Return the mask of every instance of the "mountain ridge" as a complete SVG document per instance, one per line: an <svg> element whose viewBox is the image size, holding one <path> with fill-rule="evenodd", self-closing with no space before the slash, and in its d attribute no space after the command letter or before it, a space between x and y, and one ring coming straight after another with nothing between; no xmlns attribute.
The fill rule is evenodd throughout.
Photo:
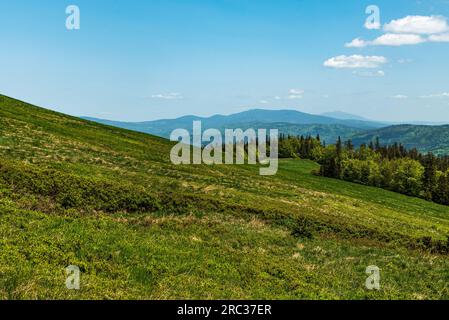
<svg viewBox="0 0 449 320"><path fill-rule="evenodd" d="M255 128L266 128L269 124L271 129L277 129L282 133L296 135L315 135L320 134L327 142L333 142L337 140L338 136L345 138L349 138L354 134L363 132L369 129L375 129L384 126L380 123L367 121L336 119L287 109L279 110L253 109L230 115L215 115L208 117L204 117L189 115L173 119L164 119L151 121L133 122L127 122L108 120L90 117L81 117L84 119L100 123L127 129L151 134L166 138L169 138L172 131L179 128L185 129L191 131L193 121L201 121L203 130L213 128L220 130L242 128L242 129Z"/></svg>
<svg viewBox="0 0 449 320"><path fill-rule="evenodd" d="M337 124L364 129L367 128L378 128L384 126L384 123L368 120L367 121L347 119L339 119L318 115L311 114L295 110L289 109L270 110L266 109L253 109L229 115L224 115L218 114L207 117L188 115L172 119L164 119L148 121L132 122L128 122L102 119L93 117L80 117L86 119L100 121L105 121L113 123L146 125L150 126L161 123L166 124L180 123L182 124L187 121L200 120L210 125L220 126L228 124L251 122L261 122L263 123L282 122L294 124Z"/></svg>
<svg viewBox="0 0 449 320"><path fill-rule="evenodd" d="M385 144L401 143L410 148L416 148L422 152L433 152L437 154L449 154L449 133L446 129L449 125L413 124L399 124L347 119L336 119L319 115L315 115L289 109L279 110L252 109L247 111L229 115L215 115L208 117L189 115L174 119L167 119L138 122L124 122L87 117L82 117L84 119L130 130L147 133L166 138L170 138L170 133L176 129L181 128L191 131L193 121L202 121L202 129L216 128L220 130L241 128L242 129L271 127L269 129L278 129L280 133L294 135L315 136L319 134L323 140L329 143L334 143L339 136L344 140L352 139L355 145L367 144L379 137L381 142ZM419 137L422 133L425 137Z"/></svg>
<svg viewBox="0 0 449 320"><path fill-rule="evenodd" d="M358 115L336 110L338 111L327 112L320 114L323 116L329 117L337 119L346 120L351 120L370 121L374 121Z"/></svg>

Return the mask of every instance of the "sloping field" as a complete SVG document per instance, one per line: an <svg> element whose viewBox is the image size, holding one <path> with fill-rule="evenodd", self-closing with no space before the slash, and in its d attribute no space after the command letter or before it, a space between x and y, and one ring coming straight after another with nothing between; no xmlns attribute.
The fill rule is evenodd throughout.
<svg viewBox="0 0 449 320"><path fill-rule="evenodd" d="M279 172L275 177L260 177L256 166L175 166L168 161L172 143L157 137L98 124L52 112L0 95L0 298L131 298L162 299L185 298L235 298L308 299L312 298L353 299L378 298L438 299L449 298L449 260L448 256L449 208L386 191L312 175L319 165L308 161L281 160ZM81 290L72 291L65 288L65 268L69 265L77 265L82 269ZM375 265L381 269L381 291L370 291L365 288L366 266Z"/></svg>

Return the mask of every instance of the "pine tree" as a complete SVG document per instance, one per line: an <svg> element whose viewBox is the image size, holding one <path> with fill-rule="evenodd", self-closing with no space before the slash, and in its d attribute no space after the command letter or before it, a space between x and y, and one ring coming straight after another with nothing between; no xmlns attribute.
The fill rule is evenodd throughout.
<svg viewBox="0 0 449 320"><path fill-rule="evenodd" d="M377 153L380 149L381 149L380 140L378 136L377 136L375 141L375 145L374 148Z"/></svg>
<svg viewBox="0 0 449 320"><path fill-rule="evenodd" d="M342 143L341 138L339 135L338 138L336 145L336 152L337 158L340 158L341 157L342 149Z"/></svg>
<svg viewBox="0 0 449 320"><path fill-rule="evenodd" d="M347 140L346 145L346 149L349 151L353 151L354 149L354 144L353 146L352 142L351 139Z"/></svg>
<svg viewBox="0 0 449 320"><path fill-rule="evenodd" d="M434 193L437 182L437 174L436 161L435 157L432 153L428 153L424 161L424 166L425 168L423 176L423 185L425 194L425 198L429 200L433 198Z"/></svg>

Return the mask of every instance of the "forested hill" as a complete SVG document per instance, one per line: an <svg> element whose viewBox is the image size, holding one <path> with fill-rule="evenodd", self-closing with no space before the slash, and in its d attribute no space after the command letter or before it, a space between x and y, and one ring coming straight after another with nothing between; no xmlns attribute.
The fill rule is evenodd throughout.
<svg viewBox="0 0 449 320"><path fill-rule="evenodd" d="M401 143L408 149L416 148L421 152L431 152L437 155L449 154L449 125L434 126L420 125L397 125L368 131L364 133L360 133L353 136L352 139L353 144L357 146L363 143L368 143L379 137L381 144L385 144L390 145L396 143Z"/></svg>
<svg viewBox="0 0 449 320"><path fill-rule="evenodd" d="M278 129L280 133L297 136L320 135L323 141L334 144L339 136L344 140L351 139L356 147L363 143L367 144L379 137L382 144L389 145L400 143L409 149L416 148L422 153L431 152L437 155L449 155L449 125L396 125L388 126L384 123L355 119L338 119L327 116L320 116L289 110L252 110L228 116L219 115L208 118L204 118L193 116L186 116L178 119L141 122L123 122L92 118L85 119L117 127L156 135L161 137L168 138L174 129L180 128L191 130L193 121L202 120L203 129L216 128L220 130L240 128L244 129L251 128L263 128ZM328 115L343 116L339 113L331 113Z"/></svg>

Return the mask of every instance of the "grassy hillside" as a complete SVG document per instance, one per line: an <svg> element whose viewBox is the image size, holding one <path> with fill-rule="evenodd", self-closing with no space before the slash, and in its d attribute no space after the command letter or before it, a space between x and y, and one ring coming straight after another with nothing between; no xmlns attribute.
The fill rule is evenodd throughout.
<svg viewBox="0 0 449 320"><path fill-rule="evenodd" d="M276 177L260 177L255 166L173 166L169 160L170 142L160 138L90 122L49 111L0 95L0 298L24 299L47 298L120 298L153 299L198 298L309 299L319 298L342 299L436 299L449 298L449 262L447 251L449 228L449 208L382 190L319 177L311 173L318 168L314 162L298 160L282 160ZM82 269L81 291L70 291L65 288L65 267L71 263ZM365 288L365 268L376 264L381 270L381 290L373 292Z"/></svg>
<svg viewBox="0 0 449 320"><path fill-rule="evenodd" d="M364 133L357 134L352 138L355 145L359 145L362 143L368 143L379 137L382 144L392 144L396 142L401 142L407 149L416 148L423 153L430 152L439 155L445 155L449 154L449 125L434 126L418 125L396 125L369 131Z"/></svg>

